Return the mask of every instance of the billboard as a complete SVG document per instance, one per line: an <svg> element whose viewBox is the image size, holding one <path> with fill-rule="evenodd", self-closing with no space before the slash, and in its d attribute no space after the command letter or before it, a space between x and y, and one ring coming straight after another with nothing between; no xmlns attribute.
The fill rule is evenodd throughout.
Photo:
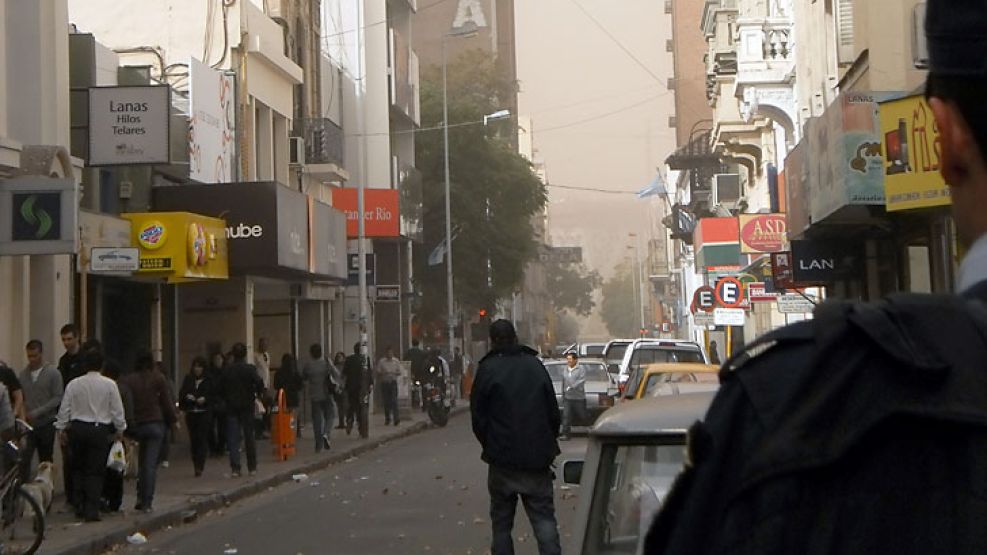
<svg viewBox="0 0 987 555"><path fill-rule="evenodd" d="M940 136L932 112L923 96L917 95L880 104L880 119L885 178L886 206L888 211L895 211L951 205L950 191L940 173Z"/></svg>
<svg viewBox="0 0 987 555"><path fill-rule="evenodd" d="M787 222L785 214L742 214L738 216L741 252L747 254L764 254L788 251L788 235Z"/></svg>
<svg viewBox="0 0 987 555"><path fill-rule="evenodd" d="M394 189L374 189L366 188L364 194L364 210L365 236L371 238L391 238L400 236L399 199L399 191ZM358 188L339 188L333 190L332 201L335 208L345 213L347 221L347 237L352 238L358 237L359 216L358 211Z"/></svg>
<svg viewBox="0 0 987 555"><path fill-rule="evenodd" d="M821 118L811 120L807 128L810 149L808 153L810 186L809 205L812 223L821 221L847 205L885 205L883 160L879 134L878 106L872 93L851 92L842 95L826 112Z"/></svg>
<svg viewBox="0 0 987 555"><path fill-rule="evenodd" d="M204 183L227 183L233 181L236 132L235 128L236 106L234 77L213 69L192 57L189 65L190 79L190 94L189 151L190 179Z"/></svg>
<svg viewBox="0 0 987 555"><path fill-rule="evenodd" d="M131 165L142 164L170 164L170 87L166 85L151 86L96 87L89 89L89 166Z"/></svg>

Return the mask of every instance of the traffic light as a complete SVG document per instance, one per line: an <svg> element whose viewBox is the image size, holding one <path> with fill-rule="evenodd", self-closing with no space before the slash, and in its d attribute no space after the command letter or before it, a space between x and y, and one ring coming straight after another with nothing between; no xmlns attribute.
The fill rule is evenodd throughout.
<svg viewBox="0 0 987 555"><path fill-rule="evenodd" d="M480 309L478 312L478 316L482 319L486 317L487 315L487 310L485 309Z"/></svg>

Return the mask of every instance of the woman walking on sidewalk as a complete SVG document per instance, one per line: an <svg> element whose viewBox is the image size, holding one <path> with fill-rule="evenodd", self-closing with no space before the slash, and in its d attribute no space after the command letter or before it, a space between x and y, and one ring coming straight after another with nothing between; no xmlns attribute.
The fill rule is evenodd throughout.
<svg viewBox="0 0 987 555"><path fill-rule="evenodd" d="M179 393L180 406L185 415L190 442L191 453L194 466L194 473L196 477L201 476L209 449L209 438L212 422L211 405L213 401L215 387L211 378L205 374L206 362L204 358L200 356L193 360L190 372L185 378Z"/></svg>

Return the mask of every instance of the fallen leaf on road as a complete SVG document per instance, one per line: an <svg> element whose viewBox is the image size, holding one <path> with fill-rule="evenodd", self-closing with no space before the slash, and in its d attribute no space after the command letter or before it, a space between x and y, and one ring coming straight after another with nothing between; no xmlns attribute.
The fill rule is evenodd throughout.
<svg viewBox="0 0 987 555"><path fill-rule="evenodd" d="M442 480L443 478L443 476L441 475L436 475L435 478L437 480Z"/></svg>
<svg viewBox="0 0 987 555"><path fill-rule="evenodd" d="M473 524L478 525L485 524L486 521L483 518L477 517L473 519Z"/></svg>
<svg viewBox="0 0 987 555"><path fill-rule="evenodd" d="M388 488L384 488L382 492L383 495L387 495L389 493L389 489Z"/></svg>
<svg viewBox="0 0 987 555"><path fill-rule="evenodd" d="M369 476L361 476L360 479L362 481L364 481L369 480Z"/></svg>
<svg viewBox="0 0 987 555"><path fill-rule="evenodd" d="M464 484L461 488L461 490L465 491L469 490L469 486L465 485Z"/></svg>

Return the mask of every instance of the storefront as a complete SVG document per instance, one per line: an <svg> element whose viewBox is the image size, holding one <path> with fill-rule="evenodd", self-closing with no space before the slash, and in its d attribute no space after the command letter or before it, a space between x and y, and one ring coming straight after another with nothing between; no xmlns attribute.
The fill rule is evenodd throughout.
<svg viewBox="0 0 987 555"><path fill-rule="evenodd" d="M226 219L224 234L229 242L230 280L223 283L199 284L183 289L177 304L180 317L187 322L180 330L180 360L184 366L195 356L228 351L234 342L244 342L251 350L258 338L268 339L273 368L279 367L282 354L306 353L310 344L321 343L326 351L347 349L333 341L332 327L342 324L333 317L333 304L339 302L341 285L346 279L345 216L331 207L308 196L273 182L251 182L224 184L190 185L157 188L154 193L154 205L157 210L190 210Z"/></svg>
<svg viewBox="0 0 987 555"><path fill-rule="evenodd" d="M139 333L143 336L137 346L149 346L156 359L164 361L176 383L186 365L177 364L183 337L180 331L195 324L185 320L174 307L185 291L211 283L224 283L228 278L229 257L224 220L187 212L151 212L122 214L130 223L131 245L137 249L138 261L134 275L141 283L116 283L104 297L109 317L104 325L113 332L105 335L104 341L120 342L124 338ZM134 326L129 331L124 326ZM126 254L118 251L117 256Z"/></svg>
<svg viewBox="0 0 987 555"><path fill-rule="evenodd" d="M902 289L914 292L948 292L953 290L957 261L956 235L949 208L951 204L950 192L940 173L940 158L937 146L939 139L932 112L922 95L916 95L880 104L880 128L884 167L884 180L887 213L898 229L896 244L903 278Z"/></svg>

